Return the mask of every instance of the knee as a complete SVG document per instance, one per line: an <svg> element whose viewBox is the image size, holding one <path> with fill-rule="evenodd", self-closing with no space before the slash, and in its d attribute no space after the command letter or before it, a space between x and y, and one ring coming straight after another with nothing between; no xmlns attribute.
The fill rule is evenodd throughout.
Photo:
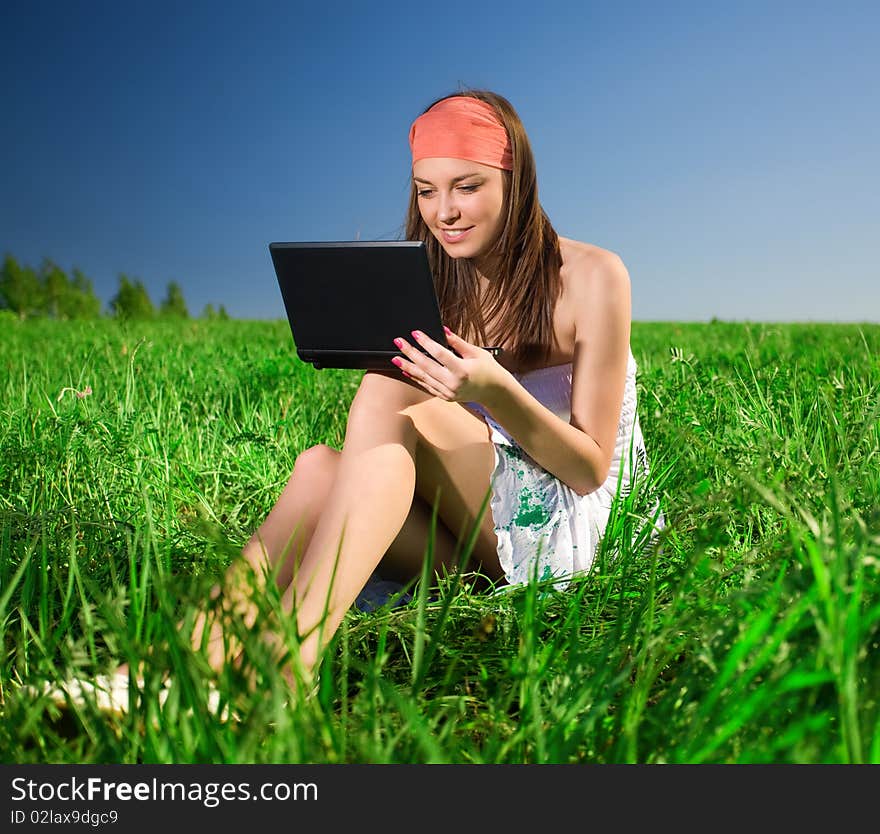
<svg viewBox="0 0 880 834"><path fill-rule="evenodd" d="M317 491L329 488L334 477L339 456L338 451L324 444L318 444L303 451L297 456L291 480L299 482L307 482L311 488Z"/></svg>
<svg viewBox="0 0 880 834"><path fill-rule="evenodd" d="M374 417L399 412L423 398L417 389L400 380L378 373L367 372L362 378L349 411L349 420Z"/></svg>
<svg viewBox="0 0 880 834"><path fill-rule="evenodd" d="M373 406L390 403L400 398L403 393L403 388L408 387L400 381L379 373L366 372L362 378L353 401L353 407L358 406L362 407Z"/></svg>

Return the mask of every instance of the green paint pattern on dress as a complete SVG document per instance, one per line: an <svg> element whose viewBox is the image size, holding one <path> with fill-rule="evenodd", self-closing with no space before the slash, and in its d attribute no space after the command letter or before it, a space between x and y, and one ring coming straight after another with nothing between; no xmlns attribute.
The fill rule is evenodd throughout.
<svg viewBox="0 0 880 834"><path fill-rule="evenodd" d="M536 500L532 491L525 487L520 493L520 503L519 510L512 523L519 527L525 527L538 528L548 524L550 520L550 516L543 504L540 500Z"/></svg>
<svg viewBox="0 0 880 834"><path fill-rule="evenodd" d="M519 494L519 506L516 514L511 520L511 525L504 525L504 529L508 529L512 526L536 529L543 527L550 522L551 516L544 504L543 496L524 486ZM518 481L522 484L526 482L528 474L525 467L512 462L524 463L530 459L522 449L515 445L504 445L499 447L512 463L511 469L516 472Z"/></svg>

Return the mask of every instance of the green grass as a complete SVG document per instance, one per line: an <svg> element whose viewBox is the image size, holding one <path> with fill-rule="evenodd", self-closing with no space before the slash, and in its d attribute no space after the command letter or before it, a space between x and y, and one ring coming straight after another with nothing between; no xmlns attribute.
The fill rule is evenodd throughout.
<svg viewBox="0 0 880 834"><path fill-rule="evenodd" d="M285 686L259 637L231 619L227 626L247 644L245 668L225 671L214 683L242 719L227 722L206 711L210 673L202 654L191 650L176 625L211 604L207 591L272 505L300 451L318 442L339 448L359 372L314 371L296 360L286 322L191 322L183 325L25 322L1 318L0 362L0 760L7 762L880 762L880 594L880 325L634 324L632 346L639 365L640 416L652 466L652 480L617 505L593 572L561 594L534 585L503 594L477 593L452 575L432 594L421 584L407 607L348 614L327 651L316 696L290 707ZM106 716L88 704L60 713L26 685L92 675L147 657L143 698L125 717ZM667 527L654 547L631 542L656 493L661 494ZM158 687L168 676L174 681L168 703L159 709ZM261 599L265 618L277 611L277 594Z"/></svg>

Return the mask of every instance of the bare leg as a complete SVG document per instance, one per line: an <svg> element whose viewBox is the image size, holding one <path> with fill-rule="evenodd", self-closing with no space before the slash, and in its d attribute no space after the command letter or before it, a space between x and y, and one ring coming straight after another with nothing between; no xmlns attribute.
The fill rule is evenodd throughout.
<svg viewBox="0 0 880 834"><path fill-rule="evenodd" d="M266 575L274 574L279 588L283 591L290 584L297 563L312 534L335 474L337 451L323 444L308 448L298 456L292 473L276 503L264 521L243 548L242 558L235 560L228 568L222 584L213 587L212 598L222 594L224 607L238 612L248 628L252 627L259 610L251 595L261 587ZM212 668L219 671L227 660L234 658L238 651L233 647L228 658L222 621L213 621L207 641L208 659ZM203 611L197 618L192 637L195 648L200 646L209 616Z"/></svg>
<svg viewBox="0 0 880 834"><path fill-rule="evenodd" d="M223 595L224 606L236 610L248 628L255 622L259 609L251 597L267 575L273 575L281 592L289 587L303 552L310 541L337 475L341 453L327 446L319 445L305 450L298 457L292 474L273 508L243 549L241 558L229 565L222 585L215 586L211 596ZM405 523L383 558L382 569L388 578L404 583L419 575L432 521L433 509L416 495ZM434 532L433 567L435 572L445 569L451 571L455 565L457 540L439 518ZM238 653L233 649L231 658L227 655L222 622L213 622L207 644L209 664L217 671ZM203 611L197 618L193 635L193 646L199 647L208 618Z"/></svg>
<svg viewBox="0 0 880 834"><path fill-rule="evenodd" d="M299 634L305 634L322 620L326 604L330 603L321 646L328 640L381 558L383 574L403 582L420 573L434 502L438 504L439 517L434 542L434 569L455 567L457 541L473 525L486 492L493 458L484 424L460 406L432 398L412 386L375 374L366 374L350 411L344 450L340 453L323 445L310 448L298 457L293 474L273 509L245 547L241 559L230 566L223 584L224 608L229 604L252 626L259 610L253 601L254 583L273 571L288 612L296 605ZM473 555L493 579L500 577L491 515L486 513ZM234 646L226 653L222 623L213 623L208 639L209 662L217 670L238 654ZM315 663L319 644L317 632L304 641L302 659L309 670ZM207 619L202 614L195 625L194 644L199 646ZM327 596L335 570L333 597Z"/></svg>
<svg viewBox="0 0 880 834"><path fill-rule="evenodd" d="M352 405L338 470L322 514L292 582L282 599L284 609L295 612L298 631L301 636L300 658L307 673L313 669L320 652L376 566L398 536L410 512L416 490L417 466L423 471L422 488L437 495L443 520L452 532L463 531L469 521L473 522L488 488L492 457L483 423L459 406L433 398L404 383L382 376L366 374ZM475 548L479 560L497 569L496 543L490 523ZM457 453L458 472L450 476L451 460Z"/></svg>

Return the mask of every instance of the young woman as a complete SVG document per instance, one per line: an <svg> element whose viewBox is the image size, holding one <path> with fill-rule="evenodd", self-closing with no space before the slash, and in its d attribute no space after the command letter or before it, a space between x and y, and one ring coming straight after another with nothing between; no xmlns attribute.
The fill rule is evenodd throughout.
<svg viewBox="0 0 880 834"><path fill-rule="evenodd" d="M468 91L438 100L413 122L409 136L412 158L412 186L405 237L426 242L450 346L440 345L419 332L401 333L395 343L402 355L386 373L366 372L350 407L343 449L319 445L302 451L277 502L229 572L222 593L254 620L253 586L242 577L274 570L285 610L297 619L304 668L309 670L374 571L402 582L420 573L434 505L438 515L434 552L435 570L454 569L459 537L480 522L471 562L496 584L527 582L529 577L565 579L590 568L620 479L625 487L646 459L636 410L635 363L630 350L630 278L620 257L598 246L558 237L539 202L534 159L523 125L507 99L487 91ZM220 625L213 625L208 641L212 665L227 663ZM496 357L477 344L499 345L504 351ZM195 631L196 644L201 640L204 620ZM479 513L489 492L489 512Z"/></svg>

